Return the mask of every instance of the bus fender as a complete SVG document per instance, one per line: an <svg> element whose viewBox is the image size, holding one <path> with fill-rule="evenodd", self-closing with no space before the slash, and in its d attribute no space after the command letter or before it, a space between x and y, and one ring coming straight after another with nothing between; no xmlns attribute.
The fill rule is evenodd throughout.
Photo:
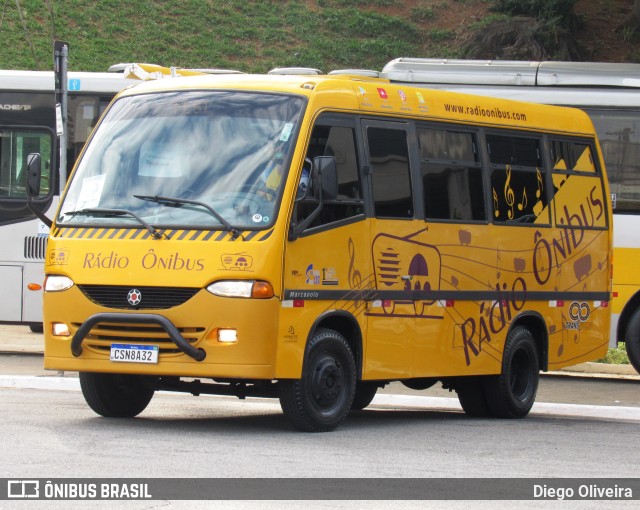
<svg viewBox="0 0 640 510"><path fill-rule="evenodd" d="M363 361L362 336L362 332L359 323L353 314L343 310L330 310L319 315L313 323L308 334L305 346L305 354L310 340L319 328L324 328L331 329L338 332L344 336L348 343L352 351L355 360L357 373L356 377L360 381L362 374Z"/></svg>
<svg viewBox="0 0 640 510"><path fill-rule="evenodd" d="M540 366L540 370L544 371L548 371L548 355L549 333L547 324L541 314L535 311L525 311L515 317L510 325L508 333L517 326L524 326L531 332L536 342Z"/></svg>

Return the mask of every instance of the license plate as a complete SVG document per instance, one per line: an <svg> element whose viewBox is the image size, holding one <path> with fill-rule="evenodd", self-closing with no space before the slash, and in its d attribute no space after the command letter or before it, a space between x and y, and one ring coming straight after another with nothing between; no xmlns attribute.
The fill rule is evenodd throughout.
<svg viewBox="0 0 640 510"><path fill-rule="evenodd" d="M114 362L150 363L158 363L158 357L159 347L150 345L120 344L112 344L110 352L110 360Z"/></svg>

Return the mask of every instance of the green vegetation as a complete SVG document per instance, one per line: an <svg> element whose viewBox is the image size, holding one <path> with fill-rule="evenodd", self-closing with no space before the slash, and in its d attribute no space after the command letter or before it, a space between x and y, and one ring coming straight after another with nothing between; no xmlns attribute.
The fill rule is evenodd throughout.
<svg viewBox="0 0 640 510"><path fill-rule="evenodd" d="M314 2L283 0L228 0L221 2L198 0L104 0L97 2L86 0L59 0L55 1L22 0L2 2L0 17L0 40L3 50L2 67L6 69L33 69L48 70L52 68L52 40L68 41L70 48L70 70L103 71L116 62L150 62L168 66L233 68L248 72L264 72L277 66L305 66L328 70L344 67L380 68L390 59L402 56L423 55L423 43L431 38L410 19L390 14L398 4L398 0L318 0Z"/></svg>
<svg viewBox="0 0 640 510"><path fill-rule="evenodd" d="M629 361L624 343L618 343L617 347L613 349L609 349L607 355L602 359L595 361L597 362L615 364L629 364Z"/></svg>
<svg viewBox="0 0 640 510"><path fill-rule="evenodd" d="M555 23L568 28L573 22L574 15L573 8L578 0L494 0L494 10L510 15L520 15L533 17L542 20Z"/></svg>

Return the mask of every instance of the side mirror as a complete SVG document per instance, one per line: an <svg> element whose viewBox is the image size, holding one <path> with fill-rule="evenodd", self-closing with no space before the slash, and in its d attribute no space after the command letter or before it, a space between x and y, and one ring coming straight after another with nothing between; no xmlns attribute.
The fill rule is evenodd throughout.
<svg viewBox="0 0 640 510"><path fill-rule="evenodd" d="M27 195L30 197L38 197L40 192L41 174L41 155L38 153L30 153L27 157Z"/></svg>
<svg viewBox="0 0 640 510"><path fill-rule="evenodd" d="M291 225L289 236L290 241L294 240L311 224L321 211L323 207L323 202L330 200L334 200L337 196L338 188L336 162L334 157L328 156L317 156L313 161L310 178L305 180L310 181L311 186L306 185L302 191L299 187L299 194L295 201L304 201L311 198L316 204L315 208L299 223ZM300 179L302 184L304 179Z"/></svg>
<svg viewBox="0 0 640 510"><path fill-rule="evenodd" d="M314 159L314 177L320 180L321 191L321 200L335 200L338 193L338 188L336 162L334 157L330 156L319 156Z"/></svg>
<svg viewBox="0 0 640 510"><path fill-rule="evenodd" d="M52 227L52 221L32 203L33 198L37 198L40 194L41 172L41 155L38 153L30 153L27 157L27 176L26 191L27 205L32 212L48 227Z"/></svg>

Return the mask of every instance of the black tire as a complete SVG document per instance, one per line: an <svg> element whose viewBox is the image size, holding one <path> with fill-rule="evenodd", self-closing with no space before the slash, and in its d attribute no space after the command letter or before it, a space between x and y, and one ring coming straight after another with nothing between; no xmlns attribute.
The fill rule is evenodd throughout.
<svg viewBox="0 0 640 510"><path fill-rule="evenodd" d="M465 413L469 416L477 418L482 418L491 417L492 413L487 400L484 385L485 378L479 376L461 378L455 385L455 389L461 406Z"/></svg>
<svg viewBox="0 0 640 510"><path fill-rule="evenodd" d="M376 394L378 389L378 384L366 381L358 381L356 385L354 396L351 406L351 410L357 411L365 409L372 401Z"/></svg>
<svg viewBox="0 0 640 510"><path fill-rule="evenodd" d="M539 367L538 354L534 338L530 331L524 327L518 325L508 334L503 352L502 373L497 376L489 376L484 381L484 385L487 402L493 416L501 418L523 418L528 414L535 400L539 381Z"/></svg>
<svg viewBox="0 0 640 510"><path fill-rule="evenodd" d="M356 370L353 354L345 338L337 332L329 329L319 329L308 343L301 380L279 380L279 397L283 412L298 430L312 432L321 432L333 430L342 422L351 408L356 386Z"/></svg>
<svg viewBox="0 0 640 510"><path fill-rule="evenodd" d="M29 324L29 329L30 327L31 332L36 333L43 333L43 323L33 323Z"/></svg>
<svg viewBox="0 0 640 510"><path fill-rule="evenodd" d="M99 373L80 372L79 376L82 392L87 403L95 413L105 417L128 418L136 416L146 408L154 394L154 390L144 383L143 376L134 375Z"/></svg>
<svg viewBox="0 0 640 510"><path fill-rule="evenodd" d="M640 309L638 309L632 315L627 327L625 339L625 345L627 354L630 362L637 372L640 373Z"/></svg>

